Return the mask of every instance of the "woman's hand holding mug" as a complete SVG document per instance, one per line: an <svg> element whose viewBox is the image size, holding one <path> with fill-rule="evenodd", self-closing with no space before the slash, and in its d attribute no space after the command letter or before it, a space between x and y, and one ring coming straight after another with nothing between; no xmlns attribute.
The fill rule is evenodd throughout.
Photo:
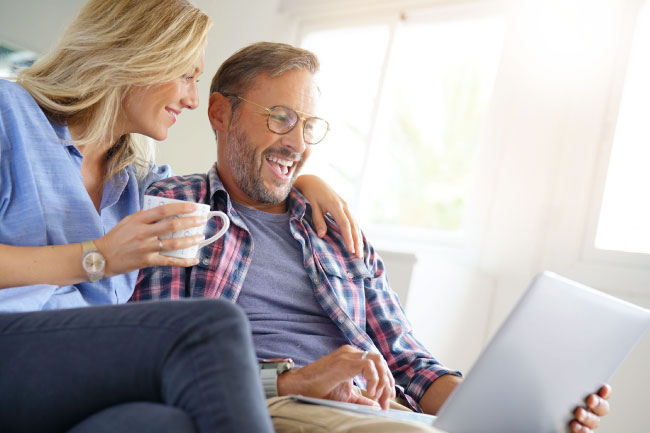
<svg viewBox="0 0 650 433"><path fill-rule="evenodd" d="M153 266L191 266L198 263L196 256L199 248L215 241L224 234L229 226L229 218L222 212L210 212L210 207L206 205L154 196L145 196L144 210L140 211L128 216L121 221L108 233L94 242L106 260L105 277L130 272L141 268ZM222 228L208 240L204 240L204 230L210 216L218 216L223 220Z"/></svg>

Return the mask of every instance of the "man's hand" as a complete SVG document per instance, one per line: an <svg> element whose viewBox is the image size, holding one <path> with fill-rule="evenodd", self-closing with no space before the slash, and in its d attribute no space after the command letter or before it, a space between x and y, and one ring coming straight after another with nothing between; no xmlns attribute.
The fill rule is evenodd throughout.
<svg viewBox="0 0 650 433"><path fill-rule="evenodd" d="M612 390L610 385L604 385L597 393L589 395L585 401L587 407L577 407L574 412L575 419L570 422L571 432L590 433L598 427L600 423L600 418L609 413L609 404L608 399L610 398Z"/></svg>
<svg viewBox="0 0 650 433"><path fill-rule="evenodd" d="M370 405L379 405L384 409L388 409L390 399L395 397L395 384L394 379L382 355L370 353L363 359L363 352L349 345L345 345L307 366L284 373L278 377L278 395L298 394L311 397L328 399ZM367 383L367 393L370 398L363 397L355 391L352 380L356 375L362 375Z"/></svg>

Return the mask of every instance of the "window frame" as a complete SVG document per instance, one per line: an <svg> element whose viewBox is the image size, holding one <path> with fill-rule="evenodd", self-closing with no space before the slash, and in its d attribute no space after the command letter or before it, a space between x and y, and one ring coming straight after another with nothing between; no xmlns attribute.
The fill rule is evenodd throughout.
<svg viewBox="0 0 650 433"><path fill-rule="evenodd" d="M650 253L629 252L596 248L595 244L610 163L627 75L630 64L634 40L639 16L644 6L650 8L650 0L636 1L636 6L632 12L632 22L622 37L617 59L613 67L611 84L609 92L608 103L606 107L598 153L598 159L594 173L594 177L590 203L586 221L580 260L587 263L604 263L632 268L650 268Z"/></svg>
<svg viewBox="0 0 650 433"><path fill-rule="evenodd" d="M355 192L355 203L351 206L353 211L358 214L356 207L360 201L360 195L367 180L368 172L365 167L369 159L369 151L372 147L372 138L376 130L375 124L379 111L386 76L389 66L396 33L403 23L445 22L467 20L497 16L504 17L507 36L509 13L507 0L418 1L373 5L365 3L358 7L344 10L335 7L334 2L321 2L321 7L307 8L297 11L294 17L296 24L293 44L300 46L305 36L310 32L366 25L384 25L390 28L388 44L382 64L378 85L377 98L373 107L371 132L365 142L366 149L359 186ZM456 253L477 251L469 246L479 244L486 224L487 210L477 208L483 202L477 198L477 191L493 183L490 179L479 179L480 174L486 171L480 168L481 158L478 157L472 191L467 198L467 205L462 230L458 232L435 230L400 228L392 228L382 225L364 225L364 232L372 238L375 245L381 248L397 251L413 251L414 247L419 251L427 252L442 250L452 251ZM478 144L477 152L481 153L484 145L484 133ZM489 117L494 100L489 100L485 117Z"/></svg>

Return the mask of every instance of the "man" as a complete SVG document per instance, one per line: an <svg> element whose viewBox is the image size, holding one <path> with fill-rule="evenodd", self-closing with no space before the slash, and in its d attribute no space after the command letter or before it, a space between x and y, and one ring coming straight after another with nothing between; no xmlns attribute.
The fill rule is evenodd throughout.
<svg viewBox="0 0 650 433"><path fill-rule="evenodd" d="M329 220L327 234L321 239L313 228L312 207L292 185L312 146L322 141L328 130L327 122L315 116L319 93L314 78L319 63L313 53L284 44L257 43L238 51L223 64L212 81L208 115L217 136L218 160L208 174L177 177L157 183L147 193L204 203L227 213L232 222L223 239L199 251L199 264L191 268L149 268L141 274L134 300L191 297L224 297L238 303L249 316L258 358L293 358L297 367L278 375L264 387L278 395L297 394L388 407L393 398L408 406L434 415L460 380L460 374L441 365L412 334L411 327L386 277L382 261L366 240L362 259L348 252L337 226ZM350 415L351 420L331 422L329 408L305 408L286 399L267 400L276 431L317 424L326 431L353 431L360 419ZM584 410L586 427L597 427L598 416L607 413L608 388L601 396L593 395L588 403L594 412ZM372 431L427 431L428 427L364 417L362 424L374 423ZM360 395L352 382L356 375L366 380L365 396ZM325 421L314 419L324 413ZM215 221L208 230L216 230Z"/></svg>

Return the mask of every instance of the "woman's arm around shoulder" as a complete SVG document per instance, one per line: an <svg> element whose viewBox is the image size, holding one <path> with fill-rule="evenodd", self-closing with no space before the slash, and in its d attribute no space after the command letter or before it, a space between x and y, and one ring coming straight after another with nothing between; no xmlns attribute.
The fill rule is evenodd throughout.
<svg viewBox="0 0 650 433"><path fill-rule="evenodd" d="M312 216L315 229L319 237L323 237L326 233L327 227L324 217L325 214L329 213L338 225L344 238L345 244L348 250L359 258L363 257L363 240L359 226L348 207L347 202L340 197L328 184L317 176L313 175L301 175L296 180L294 186L298 188L311 204L313 211Z"/></svg>

